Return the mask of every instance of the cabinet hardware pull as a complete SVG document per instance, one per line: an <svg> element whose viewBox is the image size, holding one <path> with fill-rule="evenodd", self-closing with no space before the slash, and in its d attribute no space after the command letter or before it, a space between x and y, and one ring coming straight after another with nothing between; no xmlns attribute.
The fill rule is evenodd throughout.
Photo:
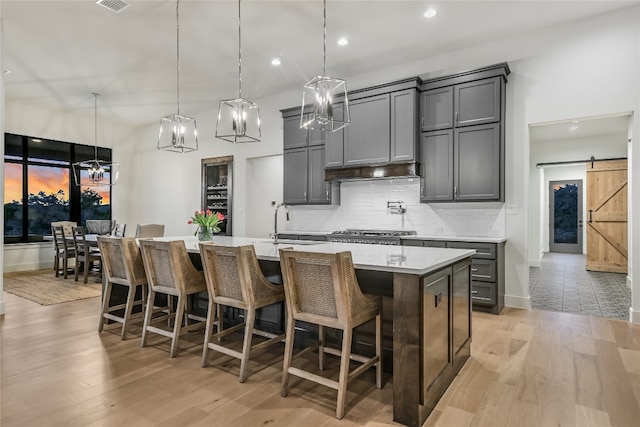
<svg viewBox="0 0 640 427"><path fill-rule="evenodd" d="M439 307L438 306L441 302L442 297L442 293L439 293L435 295L435 307Z"/></svg>
<svg viewBox="0 0 640 427"><path fill-rule="evenodd" d="M326 200L329 200L329 190L326 190Z"/></svg>
<svg viewBox="0 0 640 427"><path fill-rule="evenodd" d="M421 117L421 129L424 129L424 117Z"/></svg>
<svg viewBox="0 0 640 427"><path fill-rule="evenodd" d="M593 210L589 210L589 217L588 222L591 223L592 221L592 216Z"/></svg>
<svg viewBox="0 0 640 427"><path fill-rule="evenodd" d="M455 117L455 124L458 125L459 123L459 114L460 113L456 112Z"/></svg>
<svg viewBox="0 0 640 427"><path fill-rule="evenodd" d="M471 292L473 295L478 294L478 291L474 290L471 291Z"/></svg>
<svg viewBox="0 0 640 427"><path fill-rule="evenodd" d="M476 272L479 270L476 268L471 268L471 272Z"/></svg>
<svg viewBox="0 0 640 427"><path fill-rule="evenodd" d="M458 186L456 186L458 185L454 186L454 196L458 196Z"/></svg>

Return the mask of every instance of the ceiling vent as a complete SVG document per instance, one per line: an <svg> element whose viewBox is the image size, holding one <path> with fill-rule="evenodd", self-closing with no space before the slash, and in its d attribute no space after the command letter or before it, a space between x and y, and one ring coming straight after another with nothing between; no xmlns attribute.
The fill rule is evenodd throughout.
<svg viewBox="0 0 640 427"><path fill-rule="evenodd" d="M124 9L129 6L129 4L122 0L97 0L96 3L116 13L118 13Z"/></svg>

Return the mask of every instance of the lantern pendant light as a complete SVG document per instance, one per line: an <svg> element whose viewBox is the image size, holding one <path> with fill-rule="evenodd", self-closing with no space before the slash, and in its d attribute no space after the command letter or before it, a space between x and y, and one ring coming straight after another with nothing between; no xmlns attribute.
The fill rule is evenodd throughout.
<svg viewBox="0 0 640 427"><path fill-rule="evenodd" d="M120 163L110 162L98 159L97 132L97 101L98 93L93 93L94 97L94 159L72 163L75 184L79 186L112 186L116 184L119 174Z"/></svg>
<svg viewBox="0 0 640 427"><path fill-rule="evenodd" d="M304 86L300 127L312 130L335 132L347 126L350 122L350 118L348 102L346 81L342 79L327 76L326 69L326 0L324 0L324 45L323 68L323 75L315 77ZM334 106L337 101L343 103L342 114L337 114L334 110ZM311 104L311 111L308 110L307 102Z"/></svg>
<svg viewBox="0 0 640 427"><path fill-rule="evenodd" d="M220 139L235 143L258 142L261 140L261 132L259 108L257 104L246 99L242 98L242 70L241 39L241 0L238 0L238 86L238 98L225 100L221 100L220 103L215 136Z"/></svg>
<svg viewBox="0 0 640 427"><path fill-rule="evenodd" d="M198 142L196 122L194 118L184 116L180 114L180 41L179 36L180 32L179 23L179 0L176 0L176 55L177 59L176 63L177 89L177 114L171 114L161 118L157 148L161 150L183 153L198 150Z"/></svg>

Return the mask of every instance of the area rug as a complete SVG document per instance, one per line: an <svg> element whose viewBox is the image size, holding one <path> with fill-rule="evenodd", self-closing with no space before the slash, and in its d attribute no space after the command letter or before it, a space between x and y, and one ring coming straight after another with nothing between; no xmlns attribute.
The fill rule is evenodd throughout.
<svg viewBox="0 0 640 427"><path fill-rule="evenodd" d="M61 276L56 278L53 269L41 269L41 270L5 273L3 277L4 291L38 303L44 306L101 296L101 283L94 283L91 277L88 284L82 283L82 278L77 282L75 282L72 274L67 280Z"/></svg>

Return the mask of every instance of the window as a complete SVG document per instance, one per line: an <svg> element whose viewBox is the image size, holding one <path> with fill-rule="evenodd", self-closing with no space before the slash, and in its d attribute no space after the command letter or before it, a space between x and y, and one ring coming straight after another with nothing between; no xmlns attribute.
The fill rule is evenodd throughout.
<svg viewBox="0 0 640 427"><path fill-rule="evenodd" d="M71 164L75 162L94 158L94 147L83 145L10 134L5 134L5 198L4 202L5 216L5 243L41 241L43 235L51 234L50 224L54 221L70 220L84 225L87 219L111 219L111 186L93 187L75 185ZM98 148L98 156L100 160L111 161L111 149Z"/></svg>

